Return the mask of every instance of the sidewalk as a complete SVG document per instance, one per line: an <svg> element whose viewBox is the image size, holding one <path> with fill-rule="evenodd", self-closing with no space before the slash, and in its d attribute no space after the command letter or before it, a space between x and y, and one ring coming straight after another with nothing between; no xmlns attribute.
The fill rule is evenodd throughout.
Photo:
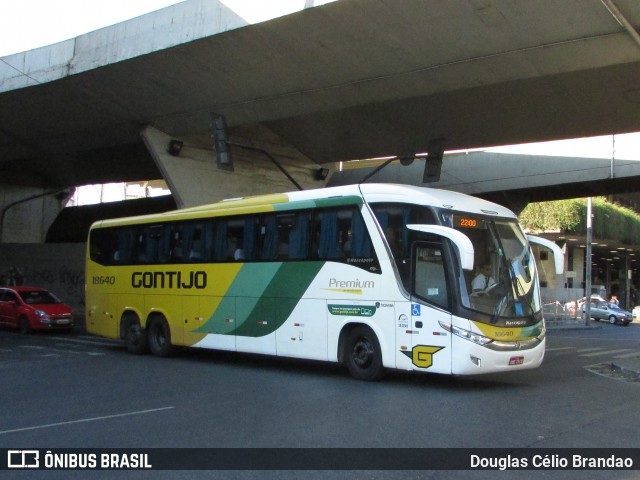
<svg viewBox="0 0 640 480"><path fill-rule="evenodd" d="M619 370L621 375L629 380L640 381L640 352L637 357L622 359L614 359L611 364L613 370Z"/></svg>

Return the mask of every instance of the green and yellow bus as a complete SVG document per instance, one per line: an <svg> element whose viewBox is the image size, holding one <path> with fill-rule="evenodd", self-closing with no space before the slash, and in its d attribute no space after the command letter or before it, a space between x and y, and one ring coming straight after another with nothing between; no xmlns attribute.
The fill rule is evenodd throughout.
<svg viewBox="0 0 640 480"><path fill-rule="evenodd" d="M533 368L541 365L545 350L545 330L537 269L529 241L541 243L553 250L559 271L563 264L562 253L554 243L524 235L515 215L504 207L463 194L405 185L365 184L225 200L214 204L164 213L96 222L89 232L86 269L86 320L89 333L122 340L130 352L168 356L178 346L256 353L344 363L353 377L366 380L378 379L386 368L465 375ZM474 270L482 265L488 277L483 289L475 289Z"/></svg>

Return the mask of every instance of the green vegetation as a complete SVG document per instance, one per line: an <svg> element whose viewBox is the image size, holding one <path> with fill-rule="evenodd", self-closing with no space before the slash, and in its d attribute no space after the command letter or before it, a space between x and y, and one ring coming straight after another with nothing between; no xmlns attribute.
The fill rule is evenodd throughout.
<svg viewBox="0 0 640 480"><path fill-rule="evenodd" d="M576 235L586 235L586 221L587 199L570 199L564 200L529 204L522 212L519 217L521 223L526 230L534 232L557 232ZM616 240L628 244L637 243L640 238L640 216L630 209L610 202L603 197L594 197L592 210L593 216L593 234L595 238Z"/></svg>

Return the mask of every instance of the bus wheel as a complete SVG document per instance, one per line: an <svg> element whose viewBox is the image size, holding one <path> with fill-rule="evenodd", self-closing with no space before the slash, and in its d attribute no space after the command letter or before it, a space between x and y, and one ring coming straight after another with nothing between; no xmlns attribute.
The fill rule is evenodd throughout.
<svg viewBox="0 0 640 480"><path fill-rule="evenodd" d="M348 335L344 359L350 374L357 379L369 381L380 379L384 372L380 347L377 337L369 327L363 326L357 326Z"/></svg>
<svg viewBox="0 0 640 480"><path fill-rule="evenodd" d="M137 318L129 316L124 321L124 341L128 352L135 354L142 354L147 352L147 338L146 331L141 327Z"/></svg>
<svg viewBox="0 0 640 480"><path fill-rule="evenodd" d="M171 343L171 336L169 326L164 318L155 318L148 321L147 332L148 342L149 348L152 354L163 357L168 356L173 352L173 346Z"/></svg>

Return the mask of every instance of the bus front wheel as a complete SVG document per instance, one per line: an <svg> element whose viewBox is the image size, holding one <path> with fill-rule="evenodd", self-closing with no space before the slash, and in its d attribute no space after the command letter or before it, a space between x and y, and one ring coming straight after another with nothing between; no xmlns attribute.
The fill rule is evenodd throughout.
<svg viewBox="0 0 640 480"><path fill-rule="evenodd" d="M379 342L375 334L369 327L363 326L358 326L349 332L346 343L344 359L347 367L351 375L356 379L368 381L378 380L383 376L384 370L382 362L382 356Z"/></svg>
<svg viewBox="0 0 640 480"><path fill-rule="evenodd" d="M164 318L154 318L148 322L147 330L148 342L149 348L152 354L163 357L169 356L173 351L173 346L171 342L171 335L169 326Z"/></svg>

